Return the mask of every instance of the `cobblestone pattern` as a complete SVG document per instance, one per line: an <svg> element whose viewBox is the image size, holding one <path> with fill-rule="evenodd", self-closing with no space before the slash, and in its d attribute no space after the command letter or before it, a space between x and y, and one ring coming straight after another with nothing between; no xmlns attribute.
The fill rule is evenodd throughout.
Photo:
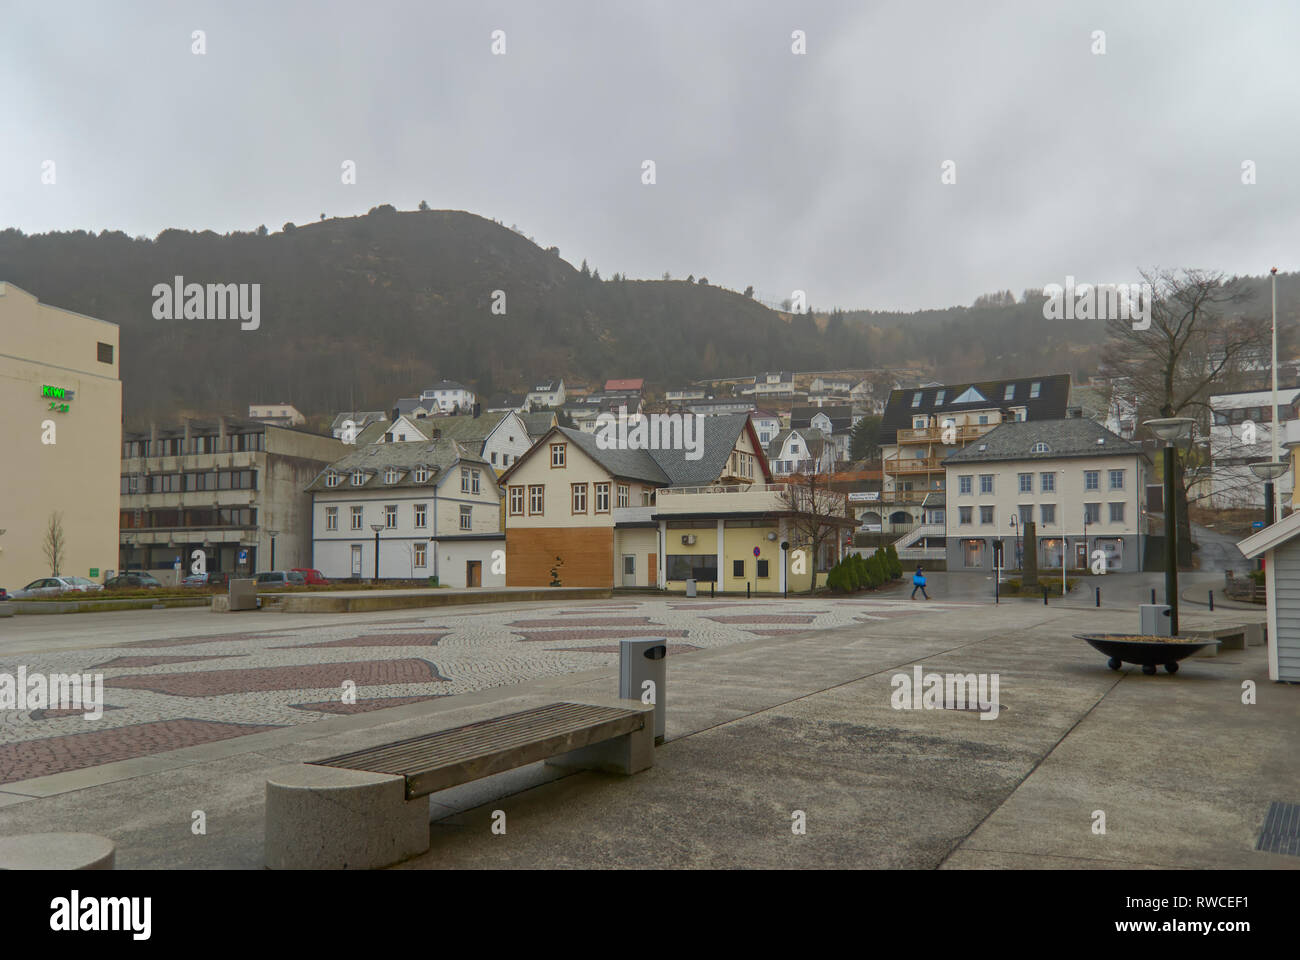
<svg viewBox="0 0 1300 960"><path fill-rule="evenodd" d="M240 614L240 630L228 633L130 641L109 646L0 658L0 673L14 674L20 665L32 673L103 673L106 707L100 719L87 720L84 709L2 710L0 716L0 775L8 782L349 713L356 713L617 664L619 638L651 635L669 638L672 655L753 639L855 625L868 629L872 621L941 609L959 610L963 604L909 603L905 600L704 600L646 597L615 602L599 601L527 602L472 609L440 608L424 616L351 622L344 614L305 627L281 628L274 613ZM356 683L356 704L342 703L342 681ZM413 656L415 646L436 653L436 663ZM256 617L263 630L249 631L245 617Z"/></svg>

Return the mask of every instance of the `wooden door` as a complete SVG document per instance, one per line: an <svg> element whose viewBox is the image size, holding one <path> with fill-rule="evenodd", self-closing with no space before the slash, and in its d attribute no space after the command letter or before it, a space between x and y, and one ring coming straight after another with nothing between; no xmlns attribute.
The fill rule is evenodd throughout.
<svg viewBox="0 0 1300 960"><path fill-rule="evenodd" d="M481 561L467 561L466 580L467 587L481 587Z"/></svg>

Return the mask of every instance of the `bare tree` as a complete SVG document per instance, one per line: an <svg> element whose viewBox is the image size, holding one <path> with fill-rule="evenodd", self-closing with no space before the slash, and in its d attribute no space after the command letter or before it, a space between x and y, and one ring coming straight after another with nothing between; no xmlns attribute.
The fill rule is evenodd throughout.
<svg viewBox="0 0 1300 960"><path fill-rule="evenodd" d="M60 512L53 512L50 516L44 539L44 552L50 567L51 576L60 576L63 563L66 561L66 541Z"/></svg>
<svg viewBox="0 0 1300 960"><path fill-rule="evenodd" d="M1107 320L1108 340L1103 350L1103 361L1112 375L1124 378L1137 400L1138 421L1151 417L1190 417L1198 422L1202 436L1209 436L1211 393L1229 389L1249 367L1254 366L1269 343L1270 328L1265 317L1247 315L1244 308L1251 297L1240 278L1226 278L1222 273L1197 269L1141 271L1141 276L1151 290L1149 328L1134 329L1134 319L1112 316ZM1187 515L1188 484L1204 471L1175 469L1175 508L1180 539L1190 552L1191 536ZM1186 448L1180 451L1185 463L1191 455L1194 438L1188 438ZM1179 559L1189 563L1190 553Z"/></svg>
<svg viewBox="0 0 1300 960"><path fill-rule="evenodd" d="M829 477L815 472L796 474L789 478L780 496L781 505L788 514L787 520L794 532L792 549L807 547L811 549L812 573L811 590L815 591L817 583L817 564L823 544L830 538L837 537L840 524L835 521L847 516L845 495L832 491Z"/></svg>

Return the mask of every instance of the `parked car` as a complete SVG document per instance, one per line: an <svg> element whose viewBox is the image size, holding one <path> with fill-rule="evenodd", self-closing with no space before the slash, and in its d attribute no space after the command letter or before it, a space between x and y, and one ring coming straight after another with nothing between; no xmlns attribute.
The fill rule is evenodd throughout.
<svg viewBox="0 0 1300 960"><path fill-rule="evenodd" d="M0 602L6 601L10 599L10 596L5 588L0 588Z"/></svg>
<svg viewBox="0 0 1300 960"><path fill-rule="evenodd" d="M12 594L12 599L29 599L39 597L55 595L66 592L77 592L83 589L74 582L73 578L58 576L37 579Z"/></svg>
<svg viewBox="0 0 1300 960"><path fill-rule="evenodd" d="M87 592L103 591L103 585L86 578L80 577L72 577L68 579L73 581L76 586L76 589Z"/></svg>
<svg viewBox="0 0 1300 960"><path fill-rule="evenodd" d="M256 574L257 588L273 589L279 587L299 585L305 585L306 579L301 572L290 570L292 571L269 571Z"/></svg>
<svg viewBox="0 0 1300 960"><path fill-rule="evenodd" d="M104 585L104 589L139 589L144 588L148 589L161 588L162 584L150 574L138 571L120 574L106 581Z"/></svg>
<svg viewBox="0 0 1300 960"><path fill-rule="evenodd" d="M291 572L302 573L308 585L329 585L330 581L322 574L320 570L307 568L294 568Z"/></svg>
<svg viewBox="0 0 1300 960"><path fill-rule="evenodd" d="M180 586L187 587L206 586L209 582L209 573L189 574L180 580Z"/></svg>

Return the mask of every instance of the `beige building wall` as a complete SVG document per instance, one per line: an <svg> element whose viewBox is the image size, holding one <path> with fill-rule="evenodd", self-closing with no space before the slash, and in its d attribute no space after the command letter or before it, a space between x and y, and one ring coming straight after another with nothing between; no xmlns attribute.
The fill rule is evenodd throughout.
<svg viewBox="0 0 1300 960"><path fill-rule="evenodd" d="M43 548L52 513L61 513L66 555L59 572L63 575L101 578L117 566L119 479L122 409L122 395L119 374L119 330L117 325L40 303L34 295L0 281L0 428L0 530L0 585L12 591L35 579L52 573ZM45 385L75 392L71 400L59 400L41 395ZM50 408L67 403L67 412Z"/></svg>

